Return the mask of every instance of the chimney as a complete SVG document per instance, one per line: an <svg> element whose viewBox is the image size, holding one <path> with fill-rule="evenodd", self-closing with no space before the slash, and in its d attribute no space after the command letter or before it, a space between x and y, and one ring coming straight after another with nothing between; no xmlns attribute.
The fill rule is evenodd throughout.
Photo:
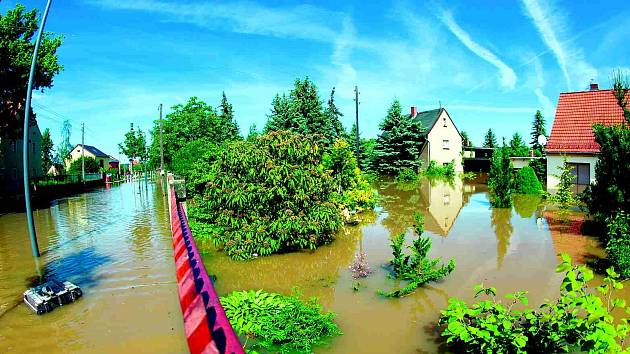
<svg viewBox="0 0 630 354"><path fill-rule="evenodd" d="M598 91L598 85L597 83L591 82L590 85L590 91Z"/></svg>
<svg viewBox="0 0 630 354"><path fill-rule="evenodd" d="M414 118L417 114L417 107L415 106L411 106L411 117Z"/></svg>

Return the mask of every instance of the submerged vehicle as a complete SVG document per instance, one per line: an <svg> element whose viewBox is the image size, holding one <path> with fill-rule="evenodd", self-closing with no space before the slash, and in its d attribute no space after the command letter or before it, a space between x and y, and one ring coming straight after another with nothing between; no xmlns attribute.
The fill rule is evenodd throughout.
<svg viewBox="0 0 630 354"><path fill-rule="evenodd" d="M52 280L25 291L23 297L26 304L38 315L50 312L56 308L73 302L80 298L83 294L81 289L73 283L67 281L63 282Z"/></svg>

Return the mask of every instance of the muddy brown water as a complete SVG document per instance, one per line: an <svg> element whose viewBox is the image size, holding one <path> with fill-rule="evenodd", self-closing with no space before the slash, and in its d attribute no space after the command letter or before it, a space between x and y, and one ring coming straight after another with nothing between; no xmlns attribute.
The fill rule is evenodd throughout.
<svg viewBox="0 0 630 354"><path fill-rule="evenodd" d="M49 208L36 210L34 215L42 256L40 262L43 277L72 281L83 289L85 296L75 303L59 308L48 314L36 316L21 301L22 292L37 279L38 273L32 257L24 214L9 214L0 216L0 353L127 353L182 353L187 351L177 293L172 252L172 244L166 206L159 190L154 184L142 185L140 192L136 183L128 183L60 200Z"/></svg>
<svg viewBox="0 0 630 354"><path fill-rule="evenodd" d="M578 234L574 224L558 224L553 211L546 210L537 197L516 197L514 208L507 210L490 209L486 185L456 180L452 183L425 180L412 186L385 182L378 184L381 201L376 211L362 214L359 226L344 227L333 242L314 251L270 256L246 262L233 261L209 244L200 244L206 268L217 277L215 286L221 296L235 290L256 289L289 294L296 285L305 297L317 296L325 310L337 312L336 321L345 334L314 350L318 353L433 353L441 350L435 326L439 313L452 295L471 302L475 283L496 286L500 294L528 289L531 305L557 296L561 275L555 273L559 252L566 252L580 262L603 255L596 239ZM139 195L137 185L130 183L61 200L49 208L35 211L35 218L42 251L41 267L44 275L73 281L85 289L84 299L43 316L36 316L21 302L20 297L36 275L23 214L0 215L0 352L113 352L182 353L187 351L177 295L166 205L159 188L150 184ZM376 295L378 289L389 290L399 285L388 277L384 266L390 258L389 237L406 231L408 242L412 239L410 228L415 211L424 213L426 233L433 241L431 256L456 259L456 271L443 281L431 284L402 299L386 299ZM360 291L352 290L354 281L348 268L357 252L365 252L373 272L368 278L360 280ZM579 221L583 216L578 213L570 216Z"/></svg>
<svg viewBox="0 0 630 354"><path fill-rule="evenodd" d="M440 310L446 308L449 297L454 296L469 302L473 301L473 287L480 283L497 288L500 295L521 290L529 291L530 304L535 305L557 297L562 275L555 273L559 252L566 252L581 262L604 255L596 239L577 234L570 224L566 226L550 225L546 218L555 215L540 204L540 197L516 196L513 209L490 209L487 185L463 182L457 179L452 183L424 180L417 185L399 185L388 181L378 186L382 201L375 212L361 215L363 222L358 226L344 227L333 242L314 251L277 255L246 262L234 262L208 244L201 247L208 252L203 256L206 268L217 276L216 288L221 295L237 290L258 289L287 294L297 285L304 297L316 296L325 309L337 313L336 321L345 334L315 349L316 353L433 353L444 349L437 340L436 324ZM446 259L455 258L456 270L443 281L428 285L402 299L386 299L376 294L378 289L391 290L400 284L388 278L385 267L390 258L389 237L406 231L408 244L413 239L410 228L415 211L425 214L426 234L434 241L430 256ZM349 269L356 253L361 251L367 254L369 264L374 272L367 279L360 279L360 291L353 291L354 280ZM584 218L579 212L571 215L578 220ZM623 296L630 299L627 292Z"/></svg>

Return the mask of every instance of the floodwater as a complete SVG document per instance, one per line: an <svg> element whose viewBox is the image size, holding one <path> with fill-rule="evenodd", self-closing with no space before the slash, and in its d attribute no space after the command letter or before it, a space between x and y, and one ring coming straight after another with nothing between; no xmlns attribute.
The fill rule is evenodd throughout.
<svg viewBox="0 0 630 354"><path fill-rule="evenodd" d="M84 292L84 297L72 304L56 309L51 313L40 316L33 314L21 300L22 293L39 279L37 267L32 259L25 214L9 214L0 216L0 353L66 353L70 352L145 353L178 353L187 352L172 255L172 245L166 205L158 185L141 183L140 191L137 183L126 183L57 201L49 208L34 211L34 217L42 254L39 273L46 279L68 280L80 286Z"/></svg>
<svg viewBox="0 0 630 354"><path fill-rule="evenodd" d="M449 297L457 297L469 302L473 301L473 288L477 283L496 287L500 295L521 290L529 290L530 305L536 305L557 297L562 275L555 273L559 252L569 253L575 261L584 262L604 255L596 239L578 234L576 225L584 216L576 213L569 215L575 222L559 223L554 212L541 205L539 197L516 196L513 209L491 209L486 185L456 180L452 183L424 180L416 185L400 185L390 182L381 182L378 187L382 199L379 208L374 212L363 214L361 225L344 227L333 242L314 251L276 255L245 262L233 261L210 245L201 245L206 269L217 276L216 287L220 295L243 289L256 289L289 294L296 285L304 297L317 297L325 310L337 313L336 321L345 334L314 350L318 353L432 353L445 350L438 340L436 325L440 310L447 307ZM455 258L456 270L443 281L430 284L401 299L387 299L377 295L377 290L391 290L400 284L388 278L384 267L390 259L389 237L406 231L408 244L412 241L411 227L414 211L425 214L425 235L430 235L434 245L429 255L446 259ZM360 279L360 291L352 290L354 280L348 268L357 252L365 252L373 272L367 279ZM623 296L630 300L627 291Z"/></svg>

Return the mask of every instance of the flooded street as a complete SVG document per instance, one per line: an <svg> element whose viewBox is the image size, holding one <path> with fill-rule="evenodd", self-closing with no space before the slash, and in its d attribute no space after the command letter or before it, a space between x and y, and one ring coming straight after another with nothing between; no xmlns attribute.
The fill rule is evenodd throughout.
<svg viewBox="0 0 630 354"><path fill-rule="evenodd" d="M81 352L150 353L181 353L187 351L176 285L166 202L162 197L159 185L149 184L139 191L137 183L127 183L59 200L49 208L34 211L34 217L42 256L40 260L41 272L45 279L68 280L80 286L85 295L75 303L56 309L52 313L36 316L21 300L22 293L37 280L37 269L31 254L25 214L9 214L0 216L0 353L42 352L53 353Z"/></svg>
<svg viewBox="0 0 630 354"><path fill-rule="evenodd" d="M486 185L456 180L452 183L425 180L415 185L404 185L388 182L377 184L382 201L376 211L362 214L359 226L344 226L333 242L316 250L271 256L244 262L233 261L209 244L199 244L208 273L217 277L215 285L220 296L236 290L257 289L288 294L297 286L304 297L317 297L325 310L337 312L336 321L345 334L314 350L323 353L431 353L441 351L435 324L449 297L454 296L469 301L473 301L473 287L480 283L497 288L500 295L526 289L532 305L557 297L561 276L555 272L559 252L567 252L579 263L604 255L595 238L579 235L576 223L558 224L555 213L542 205L539 197L516 196L513 209L490 209ZM43 277L73 281L85 291L84 297L77 302L42 316L34 315L21 301L21 293L37 279L36 267L31 255L24 214L11 214L0 216L0 352L116 352L187 353L177 293L166 204L157 185L150 184L139 192L136 184L128 183L60 200L48 209L37 210L34 215L42 251L41 266ZM415 211L424 213L426 233L433 239L432 257L455 258L456 270L441 282L430 284L401 299L386 299L376 294L378 290L391 290L400 284L388 278L384 267L390 258L389 237L406 231L409 244L412 239L410 228ZM359 291L353 290L354 281L348 268L357 252L365 252L373 272L367 279L359 279ZM573 213L575 220L581 220L583 215ZM625 288L623 297L630 300L630 295Z"/></svg>
<svg viewBox="0 0 630 354"><path fill-rule="evenodd" d="M358 226L344 227L334 242L315 251L271 256L247 262L232 261L225 254L214 251L211 245L203 246L208 252L204 257L206 268L217 276L216 288L221 295L237 290L261 288L268 291L290 294L296 285L305 297L317 296L325 310L337 312L336 320L344 334L325 346L317 347L315 351L324 353L399 353L436 352L440 350L435 326L440 310L446 308L449 297L454 296L469 301L473 300L473 287L480 283L497 288L500 295L520 290L529 290L530 303L534 305L557 297L561 276L555 272L559 252L566 252L583 263L587 258L603 254L596 239L575 234L570 227L550 228L545 216L550 214L540 203L540 197L516 196L514 209L491 210L486 185L463 182L456 178L454 183L424 180L415 186L380 183L381 205L374 213L362 214L363 222ZM387 278L387 272L383 267L391 257L389 237L407 231L407 242L411 242L412 236L409 230L415 210L425 215L425 235L430 235L433 241L431 256L440 256L445 260L455 258L456 270L441 282L431 284L402 299L386 299L377 295L377 290L392 290L398 282ZM361 289L355 292L349 267L356 252L366 252L373 273L367 279L359 279Z"/></svg>

